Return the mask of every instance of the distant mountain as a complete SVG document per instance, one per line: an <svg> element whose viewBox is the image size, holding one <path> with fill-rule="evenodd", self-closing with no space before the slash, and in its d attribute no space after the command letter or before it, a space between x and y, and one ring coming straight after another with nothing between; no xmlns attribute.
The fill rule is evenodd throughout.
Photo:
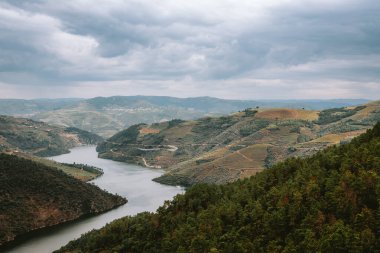
<svg viewBox="0 0 380 253"><path fill-rule="evenodd" d="M143 165L143 166L166 169L166 174L154 180L163 183L177 185L190 185L198 183L225 183L248 177L289 157L310 155L328 146L345 142L373 127L380 119L380 102L374 102L364 105L330 109L319 111L296 109L249 109L223 117L206 117L196 120L185 121L179 120L150 124L138 124L121 131L96 147L100 157Z"/></svg>
<svg viewBox="0 0 380 253"><path fill-rule="evenodd" d="M7 116L0 116L0 151L12 150L21 151L40 156L51 156L70 152L67 150L76 146L92 144L93 145L102 141L102 138L95 134L90 133L86 131L72 127L67 127L53 126L42 122L38 122L30 119L18 118Z"/></svg>
<svg viewBox="0 0 380 253"><path fill-rule="evenodd" d="M121 205L127 202L124 198L106 192L94 185L85 183L67 175L61 171L46 165L16 156L4 154L0 154L0 245L12 240L18 236L35 229L51 226L79 218L85 215L100 213Z"/></svg>
<svg viewBox="0 0 380 253"><path fill-rule="evenodd" d="M9 115L14 116L29 117L42 112L55 110L60 109L64 107L76 104L83 99L75 98L65 98L61 99L34 99L30 100L18 99L0 99L0 115Z"/></svg>
<svg viewBox="0 0 380 253"><path fill-rule="evenodd" d="M56 252L68 253L81 252L143 252L147 253L176 252L291 252L299 253L308 252L365 252L374 253L379 251L380 245L380 127L380 123L348 144L328 148L306 159L292 158L250 178L225 185L210 185L202 184L189 188L184 195L178 195L171 201L166 202L154 213L145 212L132 217L128 216L113 222L101 229L91 231Z"/></svg>
<svg viewBox="0 0 380 253"><path fill-rule="evenodd" d="M297 108L312 109L316 110L339 107L359 105L368 102L368 100L355 99L339 100L259 100L255 101L243 100L228 100L209 97L179 98L159 96L115 96L113 97L100 97L79 101L70 105L53 110L48 110L30 116L34 119L57 125L77 127L100 135L104 137L109 137L121 130L129 126L139 123L152 123L166 121L173 119L193 119L205 116L214 116L226 114L251 107L278 108Z"/></svg>

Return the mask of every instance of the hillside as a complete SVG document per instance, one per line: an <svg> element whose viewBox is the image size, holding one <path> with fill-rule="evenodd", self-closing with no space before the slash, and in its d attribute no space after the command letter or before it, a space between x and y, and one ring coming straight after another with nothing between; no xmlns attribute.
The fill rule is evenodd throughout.
<svg viewBox="0 0 380 253"><path fill-rule="evenodd" d="M92 133L72 127L61 127L49 125L45 123L22 118L16 118L8 116L0 116L0 151L15 150L29 153L38 156L50 156L68 153L70 148L77 146L90 144L93 145L102 141L102 138Z"/></svg>
<svg viewBox="0 0 380 253"><path fill-rule="evenodd" d="M270 168L251 178L224 185L197 185L192 187L183 195L178 195L171 201L166 202L156 213L142 213L132 217L125 217L110 224L99 230L95 230L70 243L57 252L208 252L325 252L330 253L377 252L380 247L380 161L380 123L371 130L355 139L349 144L330 147L306 159L291 158Z"/></svg>
<svg viewBox="0 0 380 253"><path fill-rule="evenodd" d="M90 181L94 179L103 175L103 170L99 168L96 168L92 166L81 164L66 164L57 162L52 160L39 157L26 153L20 152L10 151L3 153L10 155L15 155L21 158L27 159L54 169L62 171L64 173L84 182Z"/></svg>
<svg viewBox="0 0 380 253"><path fill-rule="evenodd" d="M230 100L207 97L185 98L166 97L156 96L116 96L114 97L100 97L79 101L74 104L59 108L55 110L49 110L33 115L32 118L38 120L57 125L77 127L100 135L104 137L109 137L121 130L132 125L143 122L148 124L158 122L166 121L178 118L183 119L193 119L206 116L226 114L250 107L284 107L291 108L322 109L362 104L368 100L259 100L255 101L251 100Z"/></svg>
<svg viewBox="0 0 380 253"><path fill-rule="evenodd" d="M34 99L30 100L20 99L0 99L0 115L5 115L25 117L29 117L42 112L51 111L57 110L65 107L77 104L84 99L74 98L64 98L60 99Z"/></svg>
<svg viewBox="0 0 380 253"><path fill-rule="evenodd" d="M110 194L91 184L87 184L71 177L56 169L43 164L12 155L0 154L0 245L12 240L16 237L29 231L36 229L54 225L79 218L85 215L101 213L127 202L124 198Z"/></svg>
<svg viewBox="0 0 380 253"><path fill-rule="evenodd" d="M224 183L248 177L287 158L310 155L330 145L348 141L372 127L380 118L380 102L373 102L362 106L330 109L319 111L315 111L296 109L248 109L244 111L221 117L208 117L190 121L175 120L150 125L142 124L135 125L118 133L99 145L97 149L100 157L120 161L135 163L149 167L166 169L166 174L156 179L159 183L189 185L201 182L210 183Z"/></svg>

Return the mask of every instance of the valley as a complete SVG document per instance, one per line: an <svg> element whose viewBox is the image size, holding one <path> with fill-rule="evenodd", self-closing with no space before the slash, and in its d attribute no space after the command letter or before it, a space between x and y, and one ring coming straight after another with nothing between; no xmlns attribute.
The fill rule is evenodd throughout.
<svg viewBox="0 0 380 253"><path fill-rule="evenodd" d="M257 252L377 252L380 244L379 225L380 167L380 122L363 134L353 139L350 143L329 147L307 158L289 158L263 171L255 176L227 184L218 185L212 184L198 184L189 188L185 194L174 197L172 201L166 202L154 213L143 213L117 220L99 230L91 231L57 251L57 253L88 252Z"/></svg>
<svg viewBox="0 0 380 253"><path fill-rule="evenodd" d="M380 102L373 102L355 107L336 108L319 111L296 109L247 109L243 111L220 117L207 117L196 120L185 121L176 119L166 122L150 124L138 124L130 127L120 132L98 145L99 157L152 167L165 168L166 174L154 180L161 183L187 186L199 183L213 183L222 184L249 177L273 165L290 157L302 157L311 155L331 145L348 142L376 124L380 119Z"/></svg>
<svg viewBox="0 0 380 253"><path fill-rule="evenodd" d="M0 144L3 185L0 189L4 194L0 202L4 207L1 213L3 243L16 239L15 246L10 246L8 252L27 252L30 247L39 252L50 252L65 244L93 228L99 229L107 223L130 214L145 218L143 211L153 211L166 200L185 190L177 185L191 187L190 192L200 189L202 195L202 182L210 186L205 192L213 191L214 185L226 185L254 180L252 176L264 174L278 163L294 158L312 157L320 151L334 145L343 145L372 128L380 119L380 102L376 101L361 105L317 110L286 108L262 108L258 106L222 116L209 116L187 120L176 118L166 121L148 124L138 123L118 132L105 140L100 136L75 127L50 124L29 119L6 116L0 116ZM56 232L50 235L51 243L47 243L47 237L43 233L40 237L29 231L52 226ZM81 246L87 235L75 243L68 244L68 251ZM24 243L17 240L18 236L26 234L31 238ZM139 197L147 186L155 190L147 190L146 197ZM75 220L61 229L55 225ZM107 249L120 249L124 246L114 244ZM78 218L104 213L82 221ZM117 227L129 217L111 224ZM136 114L146 113L139 109L132 112ZM51 160L42 158L58 154ZM42 191L40 187L48 186L50 190ZM105 192L100 188L108 190L121 196ZM176 196L173 201L180 200L182 196ZM123 205L127 197L130 204ZM118 238L124 235L118 234L111 241ZM96 127L97 122L93 122L91 126ZM86 243L93 250L95 246ZM66 115L62 119L72 119ZM97 236L96 231L89 234ZM23 213L15 211L21 208ZM26 219L17 219L15 215ZM108 231L104 236L112 235ZM132 242L128 247L134 247ZM116 210L108 211L119 206ZM76 152L69 153L71 149Z"/></svg>
<svg viewBox="0 0 380 253"><path fill-rule="evenodd" d="M125 198L108 193L93 185L85 183L65 174L61 171L38 162L12 155L0 154L0 245L13 240L17 237L33 230L44 228L74 220L92 214L98 214L122 205L128 201Z"/></svg>
<svg viewBox="0 0 380 253"><path fill-rule="evenodd" d="M0 99L0 114L28 118L54 125L79 128L99 135L106 138L110 137L119 131L138 123L155 123L179 118L185 120L194 119L206 116L215 116L227 114L251 107L276 108L301 108L317 110L347 106L354 106L366 103L369 100L361 99L342 99L320 100L232 100L209 97L179 98L163 96L114 96L112 97L99 97L88 99L42 99L32 100Z"/></svg>
<svg viewBox="0 0 380 253"><path fill-rule="evenodd" d="M1 0L0 5L0 253L380 253L380 0L322 1L316 0L252 1L212 0L203 1L99 0L35 1Z"/></svg>
<svg viewBox="0 0 380 253"><path fill-rule="evenodd" d="M69 153L49 158L49 161L59 164L87 164L90 166L101 168L104 174L91 181L92 184L111 193L128 199L128 203L119 207L100 214L88 216L73 221L48 228L31 232L13 242L9 247L0 247L0 252L11 253L49 253L68 243L70 241L93 229L98 229L115 220L130 215L135 215L141 212L153 212L166 200L170 200L177 194L185 192L183 188L164 185L152 181L152 179L161 175L163 171L156 169L150 169L130 164L127 164L98 158L95 146L82 146L71 149Z"/></svg>

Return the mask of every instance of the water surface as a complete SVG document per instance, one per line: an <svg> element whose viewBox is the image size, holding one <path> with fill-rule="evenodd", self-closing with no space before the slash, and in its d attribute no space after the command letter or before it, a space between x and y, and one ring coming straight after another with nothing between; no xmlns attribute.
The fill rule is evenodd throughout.
<svg viewBox="0 0 380 253"><path fill-rule="evenodd" d="M166 200L170 199L177 194L183 192L184 188L164 185L151 181L154 178L160 176L163 172L162 170L145 168L139 166L98 158L97 153L94 146L73 148L70 153L49 158L58 162L71 163L82 163L98 167L103 169L104 175L92 181L91 182L110 192L124 196L128 199L128 203L118 208L97 216L84 219L41 232L37 232L26 240L9 250L4 251L10 253L49 253L59 248L84 233L93 229L100 228L113 220L128 215L132 215L144 211L155 211Z"/></svg>

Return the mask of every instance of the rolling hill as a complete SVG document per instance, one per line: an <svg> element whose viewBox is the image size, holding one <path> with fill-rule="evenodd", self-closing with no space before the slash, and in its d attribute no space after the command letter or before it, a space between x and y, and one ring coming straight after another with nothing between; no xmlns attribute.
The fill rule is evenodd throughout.
<svg viewBox="0 0 380 253"><path fill-rule="evenodd" d="M124 198L110 194L91 184L88 184L67 175L61 171L47 165L16 156L5 154L0 154L0 245L8 241L14 240L17 236L36 229L54 225L72 220L77 219L85 215L94 214L103 212L126 203Z"/></svg>
<svg viewBox="0 0 380 253"><path fill-rule="evenodd" d="M207 97L183 98L152 96L116 96L112 97L100 97L77 101L71 104L51 110L51 106L46 110L31 115L32 119L46 122L50 124L74 127L86 130L100 135L104 137L109 137L121 130L132 125L143 122L148 124L158 122L166 121L178 118L186 120L207 116L227 114L250 107L273 107L300 108L319 110L322 109L346 106L352 106L368 102L367 100L262 100L230 100Z"/></svg>
<svg viewBox="0 0 380 253"><path fill-rule="evenodd" d="M0 151L20 151L32 154L38 156L51 156L70 152L67 150L76 146L92 144L90 145L94 145L102 141L101 137L83 130L72 127L62 127L49 125L45 123L23 118L18 118L7 116L0 116Z"/></svg>
<svg viewBox="0 0 380 253"><path fill-rule="evenodd" d="M373 129L344 145L330 147L308 158L290 158L250 178L223 185L214 185L200 184L189 188L185 194L176 196L172 201L168 201L154 213L145 212L132 217L126 217L113 222L101 229L91 231L57 251L57 253L92 252L147 252L271 252L325 252L330 253L378 252L380 245L380 152L380 122ZM337 116L334 111L331 117Z"/></svg>
<svg viewBox="0 0 380 253"><path fill-rule="evenodd" d="M57 110L68 106L74 105L83 100L79 98L63 98L61 99L33 99L29 100L21 99L0 99L0 115L4 115L24 117L30 117L34 115L42 112L51 111Z"/></svg>
<svg viewBox="0 0 380 253"><path fill-rule="evenodd" d="M319 111L296 109L251 109L221 117L207 117L191 121L176 120L148 125L139 123L120 132L98 145L97 149L100 157L120 161L135 163L149 167L166 169L166 174L154 180L163 183L177 185L190 185L201 182L222 184L251 176L276 163L290 157L301 157L313 154L327 146L346 142L357 136L373 126L380 120L380 102L373 102L361 106L336 108Z"/></svg>

